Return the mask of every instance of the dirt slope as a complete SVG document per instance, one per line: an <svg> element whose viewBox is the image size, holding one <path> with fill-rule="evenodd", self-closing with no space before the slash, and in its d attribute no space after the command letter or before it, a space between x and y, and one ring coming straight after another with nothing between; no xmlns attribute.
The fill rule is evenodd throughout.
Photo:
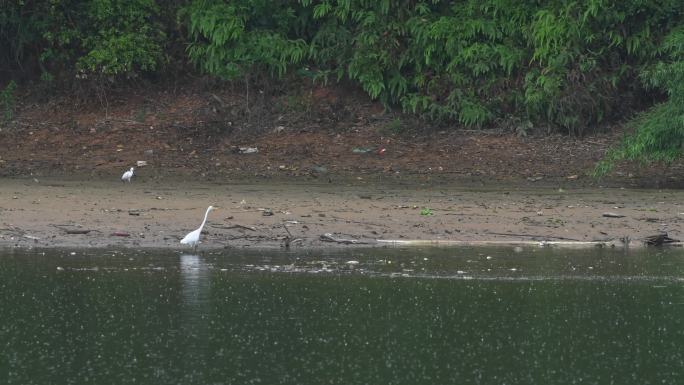
<svg viewBox="0 0 684 385"><path fill-rule="evenodd" d="M83 101L63 97L37 102L20 102L14 121L0 130L0 175L95 175L114 176L141 160L148 164L138 171L152 177L180 174L204 178L278 178L331 179L369 175L386 178L419 177L432 180L543 181L596 185L600 183L629 186L678 186L682 184L682 164L641 168L634 164L621 164L607 180L596 182L587 176L609 146L620 138L619 131L583 138L571 138L563 136L522 137L506 131L472 132L456 130L450 127L424 128L425 124L385 110L358 92L316 87L298 90L275 97L258 96L248 100L239 90L211 90L188 87L173 89L167 88L107 95L106 99ZM239 147L255 147L259 152L248 154L240 153Z"/></svg>

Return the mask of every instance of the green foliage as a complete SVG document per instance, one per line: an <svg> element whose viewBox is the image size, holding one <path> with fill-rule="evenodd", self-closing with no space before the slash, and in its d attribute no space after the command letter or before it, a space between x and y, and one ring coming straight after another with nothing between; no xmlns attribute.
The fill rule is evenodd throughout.
<svg viewBox="0 0 684 385"><path fill-rule="evenodd" d="M650 88L662 89L666 92L668 99L664 102L657 105L631 122L636 131L631 135L626 136L620 145L610 150L604 160L599 163L594 172L596 176L602 176L611 170L615 162L622 159L635 159L643 161L661 161L670 162L683 155L684 150L684 23L672 30L668 36L663 40L660 50L665 56L663 60L645 68L641 75L643 82Z"/></svg>
<svg viewBox="0 0 684 385"><path fill-rule="evenodd" d="M15 93L17 85L14 81L10 81L0 93L0 105L2 105L3 119L6 123L12 119L14 113L15 103L16 102L14 93Z"/></svg>
<svg viewBox="0 0 684 385"><path fill-rule="evenodd" d="M434 213L432 209L426 207L426 208L421 209L420 214L420 215L425 216L430 216L434 215Z"/></svg>
<svg viewBox="0 0 684 385"><path fill-rule="evenodd" d="M303 39L288 39L289 32L294 33L298 25L293 8L285 3L275 3L268 1L234 1L226 2L218 0L196 0L182 10L181 15L187 20L190 36L193 40L188 49L188 57L202 69L211 74L227 79L231 79L254 72L265 71L274 76L283 76L292 66L301 62L307 56L307 45Z"/></svg>
<svg viewBox="0 0 684 385"><path fill-rule="evenodd" d="M671 22L681 18L681 6L675 1L661 1L656 3L630 2L588 1L561 3L552 10L537 11L530 30L534 47L533 60L540 68L531 67L525 78L525 103L529 119L539 122L541 117L570 133L583 134L585 130L600 123L606 118L615 119L637 106L634 95L644 92L634 77L638 69L655 55L657 47L654 43ZM660 29L660 33L651 33L656 27ZM648 10L648 16L644 16L644 5Z"/></svg>
<svg viewBox="0 0 684 385"><path fill-rule="evenodd" d="M618 111L617 97L629 83L631 73L624 68L625 50L654 49L648 42L653 37L645 32L631 37L629 46L621 38L626 28L637 29L647 23L646 32L672 9L664 6L653 18L641 20L639 7L598 1L545 3L496 0L487 1L463 0L456 2L437 1L408 3L392 3L388 8L377 2L352 1L326 2L314 6L314 16L322 25L312 39L312 57L317 67L343 74L359 82L369 95L391 105L397 103L405 110L438 120L457 121L466 126L484 126L505 115L517 115L518 119L556 126L566 132L579 134Z"/></svg>
<svg viewBox="0 0 684 385"><path fill-rule="evenodd" d="M388 134L398 135L406 133L407 127L401 119L395 118L382 127L381 133Z"/></svg>
<svg viewBox="0 0 684 385"><path fill-rule="evenodd" d="M0 60L0 72L37 74L45 79L85 79L107 77L114 79L118 77L131 78L143 73L158 70L166 60L165 47L167 36L159 19L160 9L155 0L46 0L28 1L16 0L7 2L0 10L0 48L9 53L9 60Z"/></svg>
<svg viewBox="0 0 684 385"><path fill-rule="evenodd" d="M0 7L0 53L0 78L14 78L20 74L54 80L98 79L121 80L164 71L166 63L190 61L202 72L224 79L265 80L290 76L325 82L341 81L354 83L389 108L398 108L419 117L457 126L478 127L524 122L569 134L582 135L602 123L618 120L642 108L663 90L668 93L669 113L656 108L643 122L675 116L674 95L680 91L667 81L676 78L682 49L681 26L684 22L684 4L679 0L455 0L289 0L285 1L249 0L9 0Z"/></svg>
<svg viewBox="0 0 684 385"><path fill-rule="evenodd" d="M146 72L155 71L164 60L162 45L165 35L159 24L152 21L159 12L159 8L154 0L91 0L87 5L86 13L92 19L88 24L88 29L84 29L80 40L85 53L77 61L76 66L81 72L113 76L122 75L130 78L137 76L138 71Z"/></svg>

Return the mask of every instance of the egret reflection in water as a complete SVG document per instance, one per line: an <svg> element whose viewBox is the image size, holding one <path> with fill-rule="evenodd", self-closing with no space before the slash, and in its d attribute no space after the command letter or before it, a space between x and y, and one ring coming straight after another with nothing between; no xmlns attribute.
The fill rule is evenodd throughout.
<svg viewBox="0 0 684 385"><path fill-rule="evenodd" d="M183 313L193 317L196 317L204 313L209 298L210 288L210 270L199 255L184 254L180 256L181 287L183 308Z"/></svg>
<svg viewBox="0 0 684 385"><path fill-rule="evenodd" d="M184 346L180 346L186 357L196 357L192 360L183 362L183 382L191 384L205 382L205 371L201 365L197 366L197 358L204 362L207 358L207 343L209 336L210 302L211 280L209 268L200 255L184 254L180 256L180 273L182 305L181 310L181 328L185 341Z"/></svg>

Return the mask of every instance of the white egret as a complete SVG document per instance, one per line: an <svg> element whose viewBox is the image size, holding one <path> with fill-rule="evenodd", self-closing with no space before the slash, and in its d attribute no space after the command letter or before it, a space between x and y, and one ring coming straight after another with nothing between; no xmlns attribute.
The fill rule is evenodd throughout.
<svg viewBox="0 0 684 385"><path fill-rule="evenodd" d="M187 234L180 242L182 244L186 244L191 246L196 249L200 238L201 232L206 222L209 212L215 207L209 206L205 214L204 219L199 228Z"/></svg>
<svg viewBox="0 0 684 385"><path fill-rule="evenodd" d="M122 176L121 178L122 182L126 182L127 180L130 184L131 180L131 179L134 175L134 168L132 167L131 166L130 170L126 171Z"/></svg>

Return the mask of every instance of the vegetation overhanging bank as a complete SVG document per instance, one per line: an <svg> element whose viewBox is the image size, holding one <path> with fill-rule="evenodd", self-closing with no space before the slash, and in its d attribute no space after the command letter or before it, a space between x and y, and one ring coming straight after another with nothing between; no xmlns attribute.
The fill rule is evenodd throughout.
<svg viewBox="0 0 684 385"><path fill-rule="evenodd" d="M17 84L31 84L51 89L99 90L136 80L155 81L192 68L221 79L253 83L307 79L324 83L343 81L355 83L373 98L422 118L469 127L503 126L520 132L539 126L551 131L582 135L599 126L634 116L635 133L613 150L597 171L606 172L614 160L624 158L673 159L680 155L684 138L684 6L680 0L591 0L521 1L499 0L424 1L356 0L297 0L275 2L263 0L52 0L18 1L6 1L0 9L0 53L0 102L6 119L10 116Z"/></svg>

